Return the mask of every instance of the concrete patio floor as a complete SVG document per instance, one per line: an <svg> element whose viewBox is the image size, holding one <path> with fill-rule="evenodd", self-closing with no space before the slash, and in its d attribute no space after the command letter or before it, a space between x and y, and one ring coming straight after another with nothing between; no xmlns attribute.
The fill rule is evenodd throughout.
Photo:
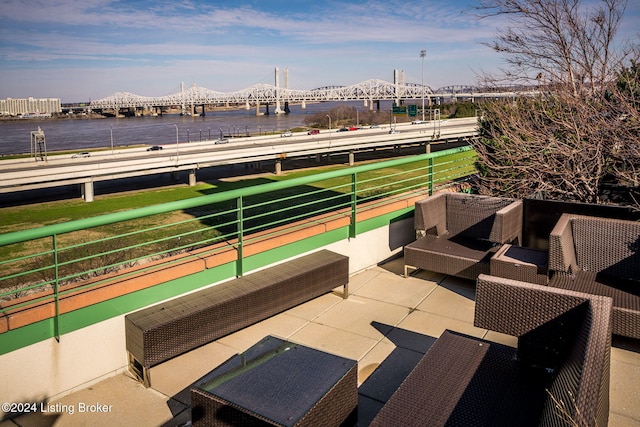
<svg viewBox="0 0 640 427"><path fill-rule="evenodd" d="M45 405L49 411L23 415L0 423L0 427L29 426L182 426L190 422L189 385L235 354L244 351L266 335L273 335L358 361L359 404L358 409L358 426L366 426L434 341L446 329L514 346L517 339L473 326L474 300L474 282L422 271L409 278L402 278L403 259L399 258L352 276L349 285L351 296L344 300L339 289L252 326L150 369L151 388L145 388L128 373L119 374ZM610 415L609 425L615 427L640 426L640 341L615 338L611 356ZM102 412L86 412L89 408ZM84 404L85 412L79 412Z"/></svg>

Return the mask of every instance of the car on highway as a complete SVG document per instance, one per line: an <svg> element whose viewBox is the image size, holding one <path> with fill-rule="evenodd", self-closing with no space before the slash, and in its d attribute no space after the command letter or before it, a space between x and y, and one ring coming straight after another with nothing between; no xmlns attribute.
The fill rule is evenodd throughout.
<svg viewBox="0 0 640 427"><path fill-rule="evenodd" d="M377 129L381 127L378 125L372 125L368 128L373 129Z"/></svg>
<svg viewBox="0 0 640 427"><path fill-rule="evenodd" d="M318 129L312 129L308 131L308 135L312 135L319 134L320 132L320 130Z"/></svg>
<svg viewBox="0 0 640 427"><path fill-rule="evenodd" d="M155 145L151 147L146 150L147 151L158 151L163 149L163 147L156 145Z"/></svg>
<svg viewBox="0 0 640 427"><path fill-rule="evenodd" d="M293 135L291 131L287 131L283 133L282 132L281 137L291 137Z"/></svg>
<svg viewBox="0 0 640 427"><path fill-rule="evenodd" d="M418 124L423 124L428 122L421 120L414 120L410 123L413 125Z"/></svg>
<svg viewBox="0 0 640 427"><path fill-rule="evenodd" d="M349 128L345 127L341 127L343 128L339 128L336 132L345 132L349 131Z"/></svg>
<svg viewBox="0 0 640 427"><path fill-rule="evenodd" d="M90 153L88 152L80 152L72 155L72 158L86 158L90 157Z"/></svg>
<svg viewBox="0 0 640 427"><path fill-rule="evenodd" d="M400 131L395 129L391 129L389 132L389 134L399 134L400 132Z"/></svg>
<svg viewBox="0 0 640 427"><path fill-rule="evenodd" d="M216 144L225 144L229 143L229 139L227 138L220 138L213 143Z"/></svg>
<svg viewBox="0 0 640 427"><path fill-rule="evenodd" d="M358 127L354 126L353 126L349 128L349 131L355 131L359 129Z"/></svg>

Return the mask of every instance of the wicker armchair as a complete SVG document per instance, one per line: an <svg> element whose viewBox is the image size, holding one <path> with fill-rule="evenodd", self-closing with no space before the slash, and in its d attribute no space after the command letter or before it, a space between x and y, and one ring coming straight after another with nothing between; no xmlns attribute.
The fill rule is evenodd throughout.
<svg viewBox="0 0 640 427"><path fill-rule="evenodd" d="M607 426L609 413L610 352L611 344L611 298L602 297L490 276L480 275L477 282L475 325L518 337L518 349L448 331L437 340L376 416L370 426L404 425L413 426L475 425L480 426Z"/></svg>
<svg viewBox="0 0 640 427"><path fill-rule="evenodd" d="M550 286L598 295L613 297L613 333L638 339L640 338L640 222L567 214L563 214L551 232L549 244L549 267L551 271Z"/></svg>
<svg viewBox="0 0 640 427"><path fill-rule="evenodd" d="M414 223L417 240L404 247L405 278L409 268L418 268L475 280L479 274L489 274L490 270L489 266L490 258L502 244L521 240L522 230L522 202L513 199L453 193L442 193L416 202Z"/></svg>

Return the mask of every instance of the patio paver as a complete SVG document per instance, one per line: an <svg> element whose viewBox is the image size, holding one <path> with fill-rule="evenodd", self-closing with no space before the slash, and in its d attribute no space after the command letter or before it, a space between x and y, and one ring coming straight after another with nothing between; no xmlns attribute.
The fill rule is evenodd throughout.
<svg viewBox="0 0 640 427"><path fill-rule="evenodd" d="M444 330L448 329L510 345L517 344L514 338L473 326L474 282L420 270L411 278L401 278L403 259L396 259L383 265L370 268L350 277L350 299L344 300L339 292L327 294L153 368L151 375L153 388L146 389L127 374L118 374L91 387L63 397L58 403L72 404L95 402L112 405L112 411L104 414L47 414L26 415L0 423L0 427L31 426L74 426L86 423L96 426L181 426L190 420L190 413L185 401L187 386L234 354L243 351L264 336L271 334L322 350L358 360L360 394L358 425L366 426L421 356ZM640 382L640 341L614 339L611 357L611 380L610 427L640 426L640 394L637 387Z"/></svg>

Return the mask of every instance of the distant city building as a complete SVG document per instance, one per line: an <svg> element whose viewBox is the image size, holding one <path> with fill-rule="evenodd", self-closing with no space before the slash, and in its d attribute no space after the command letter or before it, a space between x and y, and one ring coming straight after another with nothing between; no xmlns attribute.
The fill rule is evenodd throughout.
<svg viewBox="0 0 640 427"><path fill-rule="evenodd" d="M38 99L30 97L25 99L18 99L8 98L4 100L0 100L0 115L19 116L37 116L50 115L54 113L59 113L62 111L61 106L61 102L59 98L40 98Z"/></svg>

